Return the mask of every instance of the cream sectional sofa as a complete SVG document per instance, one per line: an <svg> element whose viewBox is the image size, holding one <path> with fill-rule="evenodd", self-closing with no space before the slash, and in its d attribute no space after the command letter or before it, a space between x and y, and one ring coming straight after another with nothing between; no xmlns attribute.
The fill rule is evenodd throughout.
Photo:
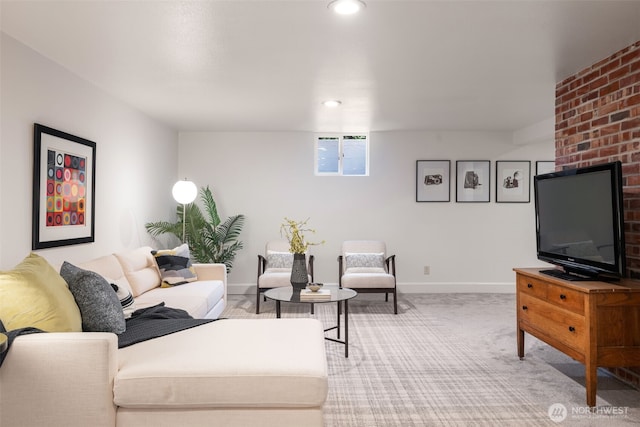
<svg viewBox="0 0 640 427"><path fill-rule="evenodd" d="M57 332L22 335L14 340L0 369L0 423L1 427L26 426L273 426L323 426L322 409L328 393L328 381L323 328L319 321L309 318L291 319L223 319L119 349L117 336L111 333L93 332ZM129 285L138 309L164 302L169 307L182 308L197 318L218 318L226 305L226 270L224 264L195 264L198 281L170 288L160 288L160 277L148 247L135 250L106 256L77 265L82 268L95 271L119 284Z"/></svg>

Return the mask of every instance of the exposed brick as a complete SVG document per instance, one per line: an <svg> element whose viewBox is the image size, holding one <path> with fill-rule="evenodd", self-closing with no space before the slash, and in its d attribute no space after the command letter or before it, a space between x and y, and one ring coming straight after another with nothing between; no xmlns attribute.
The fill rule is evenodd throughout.
<svg viewBox="0 0 640 427"><path fill-rule="evenodd" d="M556 165L560 170L616 160L623 161L625 220L625 236L627 240L627 274L640 279L640 83L640 40L632 45L565 79L556 86L555 112L556 116ZM614 372L622 378L640 384L640 369L615 368Z"/></svg>
<svg viewBox="0 0 640 427"><path fill-rule="evenodd" d="M628 110L624 111L622 111L615 113L611 115L611 122L614 122L622 120L629 117L630 115L630 111Z"/></svg>
<svg viewBox="0 0 640 427"><path fill-rule="evenodd" d="M614 70L610 73L608 75L610 81L616 80L621 78L628 74L631 70L630 65L626 65Z"/></svg>
<svg viewBox="0 0 640 427"><path fill-rule="evenodd" d="M597 99L599 95L597 90L594 91L589 93L583 96L581 99L582 102L586 102L590 100Z"/></svg>
<svg viewBox="0 0 640 427"><path fill-rule="evenodd" d="M625 107L637 106L637 107L633 109L636 110L640 108L640 92L639 94L635 94L630 96L623 100L622 105Z"/></svg>
<svg viewBox="0 0 640 427"><path fill-rule="evenodd" d="M613 134L620 131L621 127L620 128L620 123L616 123L601 128L600 131L600 135L608 135Z"/></svg>
<svg viewBox="0 0 640 427"><path fill-rule="evenodd" d="M593 111L587 111L589 112L582 113L580 116L580 121L582 122L590 120L593 118Z"/></svg>
<svg viewBox="0 0 640 427"><path fill-rule="evenodd" d="M600 89L599 94L600 96L604 96L619 90L620 88L620 84L617 80L601 88Z"/></svg>
<svg viewBox="0 0 640 427"><path fill-rule="evenodd" d="M637 50L633 50L627 54L623 55L621 58L621 62L624 63L630 63L636 60L640 59L640 49L635 49Z"/></svg>
<svg viewBox="0 0 640 427"><path fill-rule="evenodd" d="M598 153L600 157L610 157L619 154L619 147L617 146L611 146L609 147L603 148L598 151Z"/></svg>
<svg viewBox="0 0 640 427"><path fill-rule="evenodd" d="M621 129L623 130L627 130L631 129L640 128L640 117L629 120L627 120L621 123Z"/></svg>
<svg viewBox="0 0 640 427"><path fill-rule="evenodd" d="M604 63L600 68L600 74L603 75L609 73L613 70L615 70L619 68L621 63L622 62L620 58L611 59L607 58L607 59L601 62L605 62Z"/></svg>
<svg viewBox="0 0 640 427"><path fill-rule="evenodd" d="M592 145L588 142L584 142L586 143L582 143L578 144L577 149L577 151L585 151L590 149L590 145Z"/></svg>
<svg viewBox="0 0 640 427"><path fill-rule="evenodd" d="M632 186L636 186L640 185L640 175L636 175L634 176L630 176L626 177L627 183L627 185ZM637 212L638 216L637 218L634 216L635 219L640 219L640 211Z"/></svg>
<svg viewBox="0 0 640 427"><path fill-rule="evenodd" d="M592 127L596 127L605 125L609 123L609 116L605 116L591 121L591 125Z"/></svg>
<svg viewBox="0 0 640 427"><path fill-rule="evenodd" d="M631 86L636 83L640 83L640 71L635 73L624 78L620 79L620 83L621 87L624 86Z"/></svg>

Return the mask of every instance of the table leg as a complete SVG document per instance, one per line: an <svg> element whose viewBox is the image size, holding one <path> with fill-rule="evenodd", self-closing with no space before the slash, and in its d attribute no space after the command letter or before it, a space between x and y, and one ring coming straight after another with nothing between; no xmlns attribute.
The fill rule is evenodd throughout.
<svg viewBox="0 0 640 427"><path fill-rule="evenodd" d="M348 300L345 300L344 303L345 326L345 358L348 358L348 307Z"/></svg>
<svg viewBox="0 0 640 427"><path fill-rule="evenodd" d="M280 318L281 316L281 307L280 302L278 299L276 302L276 314L277 318Z"/></svg>
<svg viewBox="0 0 640 427"><path fill-rule="evenodd" d="M339 300L337 303L337 338L340 339L340 325L341 307L341 303Z"/></svg>

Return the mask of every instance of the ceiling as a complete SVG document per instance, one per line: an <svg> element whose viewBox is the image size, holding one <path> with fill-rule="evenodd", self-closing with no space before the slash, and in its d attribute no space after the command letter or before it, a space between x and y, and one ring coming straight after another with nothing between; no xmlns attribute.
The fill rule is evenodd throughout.
<svg viewBox="0 0 640 427"><path fill-rule="evenodd" d="M366 0L367 8L357 16L337 16L327 9L328 0L259 1L16 1L0 0L2 31L155 119L179 131L325 131L446 130L519 130L553 117L555 83L640 39L640 1L546 1ZM320 104L327 99L340 99L343 105L331 110Z"/></svg>

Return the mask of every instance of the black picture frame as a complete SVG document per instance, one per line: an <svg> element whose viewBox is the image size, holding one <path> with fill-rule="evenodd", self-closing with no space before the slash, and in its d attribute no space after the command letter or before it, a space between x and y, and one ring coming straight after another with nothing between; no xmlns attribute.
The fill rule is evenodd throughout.
<svg viewBox="0 0 640 427"><path fill-rule="evenodd" d="M450 190L451 160L416 160L416 202L450 202Z"/></svg>
<svg viewBox="0 0 640 427"><path fill-rule="evenodd" d="M32 250L95 242L95 177L96 143L92 141L36 123L34 123L34 152L32 210Z"/></svg>
<svg viewBox="0 0 640 427"><path fill-rule="evenodd" d="M495 181L496 197L496 203L530 203L531 161L496 161L496 177Z"/></svg>
<svg viewBox="0 0 640 427"><path fill-rule="evenodd" d="M456 162L456 202L465 203L481 203L490 202L490 182L491 178L490 173L491 162L488 160L460 160Z"/></svg>

